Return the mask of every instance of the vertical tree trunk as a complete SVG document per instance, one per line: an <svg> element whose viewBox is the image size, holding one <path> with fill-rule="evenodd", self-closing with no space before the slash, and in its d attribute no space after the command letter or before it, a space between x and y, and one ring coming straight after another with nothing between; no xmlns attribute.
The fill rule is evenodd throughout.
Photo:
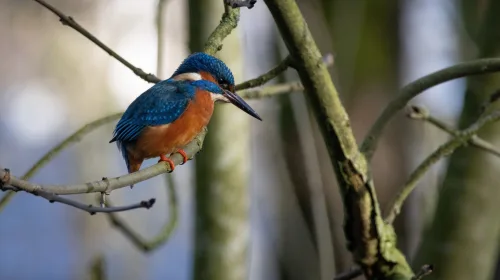
<svg viewBox="0 0 500 280"><path fill-rule="evenodd" d="M249 123L250 117L232 105L217 105L209 127L209 131L205 140L203 150L196 158L196 220L194 274L194 279L215 280L235 280L247 278L247 252L249 236L248 199L247 189L248 173L250 156L249 149ZM222 0L190 0L190 45L191 51L200 51L209 33L217 24L223 11ZM232 70L236 80L241 80L242 74L242 64L237 30L234 30L230 36L224 40L224 46L219 56Z"/></svg>
<svg viewBox="0 0 500 280"><path fill-rule="evenodd" d="M495 267L498 250L498 237L500 233L500 221L498 217L498 201L500 201L500 189L497 182L499 159L491 155L470 147L462 147L451 156L439 199L434 220L430 227L423 236L423 242L414 266L431 263L437 268L430 278L437 279L473 279L478 280L491 279ZM460 128L470 125L478 116L481 105L493 91L499 88L500 82L498 73L486 76L479 76L468 79L467 90L465 94L463 110L460 119ZM476 40L480 57L489 57L498 56L500 41L497 36L500 25L500 2L490 0L477 34L471 34ZM482 138L499 144L498 133L500 126L497 124L486 127L479 134Z"/></svg>

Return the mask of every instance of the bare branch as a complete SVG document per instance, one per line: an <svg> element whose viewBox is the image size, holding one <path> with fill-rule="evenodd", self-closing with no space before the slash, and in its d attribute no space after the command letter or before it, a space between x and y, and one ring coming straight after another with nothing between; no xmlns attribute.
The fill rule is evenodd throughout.
<svg viewBox="0 0 500 280"><path fill-rule="evenodd" d="M396 98L388 104L369 131L362 144L360 150L366 157L369 162L375 151L381 134L384 128L397 112L403 109L411 99L428 89L441 83L462 77L490 73L500 71L500 58L488 58L486 59L478 59L448 67L425 76L409 84L402 88Z"/></svg>
<svg viewBox="0 0 500 280"><path fill-rule="evenodd" d="M94 43L106 52L124 65L131 70L138 76L148 82L152 83L156 83L162 80L150 73L149 74L145 72L141 69L136 67L115 52L103 43L92 34L75 21L71 16L68 16L63 13L43 0L34 0L46 8L59 17L62 24L68 26L72 28Z"/></svg>
<svg viewBox="0 0 500 280"><path fill-rule="evenodd" d="M140 208L144 208L148 209L152 207L155 202L154 197L147 201L142 201L138 203L126 206L112 207L102 207L86 204L73 200L51 193L40 190L36 190L29 193L44 198L51 203L57 202L63 204L68 205L87 212L93 215L97 213L107 213L120 212L132 210ZM18 188L11 185L1 186L0 184L0 190L21 191L23 191ZM4 174L9 174L9 170Z"/></svg>
<svg viewBox="0 0 500 280"><path fill-rule="evenodd" d="M291 60L290 56L287 56L284 60L280 62L277 66L265 73L256 78L242 83L236 86L236 90L241 90L256 87L264 84L270 80L276 77L280 74L288 69L291 65L292 60Z"/></svg>
<svg viewBox="0 0 500 280"><path fill-rule="evenodd" d="M111 212L108 216L110 222L121 232L140 250L144 252L151 252L158 248L169 240L178 222L178 207L174 181L171 173L167 178L167 190L169 203L168 212L169 217L168 219L162 228L159 234L150 240L147 240L132 228L125 220L120 218L117 214ZM110 205L109 201L107 205Z"/></svg>
<svg viewBox="0 0 500 280"><path fill-rule="evenodd" d="M484 126L500 119L500 111L494 111L494 112L477 120L477 121L468 128L458 133L455 137L439 147L438 149L429 156L414 170L396 198L386 219L387 223L392 224L396 217L400 212L403 203L416 186L418 182L432 166L442 158L449 155L458 148L464 145Z"/></svg>
<svg viewBox="0 0 500 280"><path fill-rule="evenodd" d="M410 112L408 116L413 119L420 120L427 122L444 131L453 136L457 137L460 133L459 131L454 129L447 124L429 114L429 112L423 108L413 105L409 107ZM473 135L471 139L467 142L472 146L484 151L500 157L500 150L490 143L485 140L481 139L478 135Z"/></svg>
<svg viewBox="0 0 500 280"><path fill-rule="evenodd" d="M257 89L244 90L237 93L243 98L249 100L254 99L258 99L266 97L273 97L278 95L291 93L294 92L303 91L304 89L301 83L297 81L298 82L293 82L281 84L272 85L264 87Z"/></svg>
<svg viewBox="0 0 500 280"><path fill-rule="evenodd" d="M238 85L236 85L236 90L242 90L250 88L254 88L262 85L266 83L272 79L276 77L285 71L290 67L293 67L293 63L291 58L292 57L288 56L276 66L272 69L256 78L249 80ZM334 59L332 54L327 54L323 57L323 61L328 68L334 64ZM256 96L252 98L257 98Z"/></svg>
<svg viewBox="0 0 500 280"><path fill-rule="evenodd" d="M171 171L168 163L161 162L152 166L133 173L110 179L105 178L99 181L90 182L82 184L68 185L39 185L11 176L7 182L5 182L5 185L10 185L22 191L33 193L40 192L45 192L60 195L91 193L111 192L111 191L138 183L167 172ZM184 150L187 154L189 159L192 159L197 152L201 150L203 141L206 133L206 127L197 137L184 148ZM169 157L176 165L182 164L183 160L182 156L178 154L175 154ZM5 169L0 169L0 179L8 173Z"/></svg>

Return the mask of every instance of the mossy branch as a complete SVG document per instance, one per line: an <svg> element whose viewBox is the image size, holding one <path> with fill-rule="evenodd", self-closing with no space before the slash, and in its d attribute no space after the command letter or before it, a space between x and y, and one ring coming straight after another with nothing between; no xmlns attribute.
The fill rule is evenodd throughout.
<svg viewBox="0 0 500 280"><path fill-rule="evenodd" d="M348 248L352 253L356 262L360 265L366 277L370 279L411 279L414 275L406 260L402 254L396 247L395 235L392 226L384 224L372 181L370 177L366 159L359 151L350 124L349 119L322 59L318 49L295 1L291 0L264 0L271 12L289 51L292 60L307 93L306 98L311 105L314 114L323 134L342 194L345 212L345 223L344 230L349 243Z"/></svg>

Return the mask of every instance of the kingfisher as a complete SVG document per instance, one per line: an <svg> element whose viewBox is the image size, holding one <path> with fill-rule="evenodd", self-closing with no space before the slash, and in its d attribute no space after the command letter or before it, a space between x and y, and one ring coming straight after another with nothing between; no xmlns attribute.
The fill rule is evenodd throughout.
<svg viewBox="0 0 500 280"><path fill-rule="evenodd" d="M175 152L182 155L184 164L189 159L183 148L196 137L209 122L214 110L214 102L220 102L231 103L258 120L262 120L258 114L239 96L235 92L235 84L232 72L221 60L205 53L194 53L186 58L172 75L171 77L156 84L137 97L128 107L114 129L113 137L109 143L116 142L119 149L125 161L129 174L138 171L145 159L159 157L159 162L166 161L169 165L172 172L175 168L174 162L167 157Z"/></svg>

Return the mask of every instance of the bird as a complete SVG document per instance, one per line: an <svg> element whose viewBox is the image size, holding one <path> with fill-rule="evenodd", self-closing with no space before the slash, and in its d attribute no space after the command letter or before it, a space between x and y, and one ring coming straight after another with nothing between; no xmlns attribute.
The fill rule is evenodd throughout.
<svg viewBox="0 0 500 280"><path fill-rule="evenodd" d="M137 97L128 107L117 124L113 132L113 136L109 143L116 142L125 162L129 174L138 171L145 159L159 157L159 162L165 161L169 164L171 173L175 168L175 164L168 156L178 152L183 158L183 165L189 159L183 148L197 136L209 122L214 110L214 102L220 102L231 103L253 117L261 121L261 117L239 96L235 92L235 83L233 75L228 66L222 60L199 51L188 56L168 79L160 81Z"/></svg>

